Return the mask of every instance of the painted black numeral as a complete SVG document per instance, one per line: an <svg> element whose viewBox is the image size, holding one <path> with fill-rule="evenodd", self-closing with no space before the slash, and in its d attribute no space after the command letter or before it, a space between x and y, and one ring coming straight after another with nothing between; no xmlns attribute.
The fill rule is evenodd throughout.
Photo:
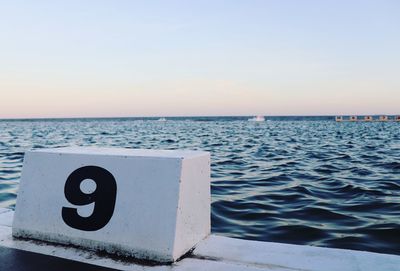
<svg viewBox="0 0 400 271"><path fill-rule="evenodd" d="M94 203L93 213L87 217L83 217L79 215L76 208L64 207L62 209L62 218L67 225L73 228L85 231L95 231L104 227L110 220L113 214L116 200L117 187L115 179L110 172L103 168L95 166L86 166L78 169L71 173L66 182L65 185L64 191L66 199L73 205L82 206ZM81 182L86 179L93 180L96 184L96 188L94 192L90 194L86 194L80 189Z"/></svg>

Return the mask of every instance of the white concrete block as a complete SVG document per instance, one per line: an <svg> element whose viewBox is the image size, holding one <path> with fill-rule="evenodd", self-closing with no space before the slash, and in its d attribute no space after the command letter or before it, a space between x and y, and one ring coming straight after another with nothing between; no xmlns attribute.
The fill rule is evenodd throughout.
<svg viewBox="0 0 400 271"><path fill-rule="evenodd" d="M22 237L73 245L151 260L166 262L174 261L187 252L210 233L210 157L208 152L189 151L134 150L102 148L61 148L26 152L13 225L13 236Z"/></svg>

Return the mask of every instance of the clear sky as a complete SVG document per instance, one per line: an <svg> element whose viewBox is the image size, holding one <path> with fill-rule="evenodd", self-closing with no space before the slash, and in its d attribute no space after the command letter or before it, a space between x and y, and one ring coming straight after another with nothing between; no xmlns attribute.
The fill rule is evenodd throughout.
<svg viewBox="0 0 400 271"><path fill-rule="evenodd" d="M0 118L41 117L160 116L205 115L297 115L358 114L400 114L400 1L376 0L301 0L261 0L147 1L106 1L96 0L40 1L0 0Z"/></svg>

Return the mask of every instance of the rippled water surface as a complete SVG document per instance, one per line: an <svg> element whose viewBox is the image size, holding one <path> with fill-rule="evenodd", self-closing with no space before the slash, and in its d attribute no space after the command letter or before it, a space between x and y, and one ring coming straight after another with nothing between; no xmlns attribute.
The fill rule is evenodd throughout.
<svg viewBox="0 0 400 271"><path fill-rule="evenodd" d="M328 120L295 120L288 119L257 123L238 118L177 119L165 122L132 119L16 121L0 121L0 207L14 207L23 160L23 155L26 150L48 147L75 146L110 146L131 148L184 149L200 149L212 152L212 232L226 236L257 240L365 250L385 253L400 254L400 123L338 123Z"/></svg>

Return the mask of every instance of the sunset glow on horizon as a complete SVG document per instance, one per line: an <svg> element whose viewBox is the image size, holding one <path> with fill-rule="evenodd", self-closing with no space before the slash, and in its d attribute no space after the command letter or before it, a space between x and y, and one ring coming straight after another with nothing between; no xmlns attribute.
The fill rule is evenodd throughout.
<svg viewBox="0 0 400 271"><path fill-rule="evenodd" d="M329 115L400 114L400 52L400 1L295 1L286 1L96 1L37 1L27 2L21 1L3 2L0 9L0 94L0 118L106 117L165 116L262 115Z"/></svg>

